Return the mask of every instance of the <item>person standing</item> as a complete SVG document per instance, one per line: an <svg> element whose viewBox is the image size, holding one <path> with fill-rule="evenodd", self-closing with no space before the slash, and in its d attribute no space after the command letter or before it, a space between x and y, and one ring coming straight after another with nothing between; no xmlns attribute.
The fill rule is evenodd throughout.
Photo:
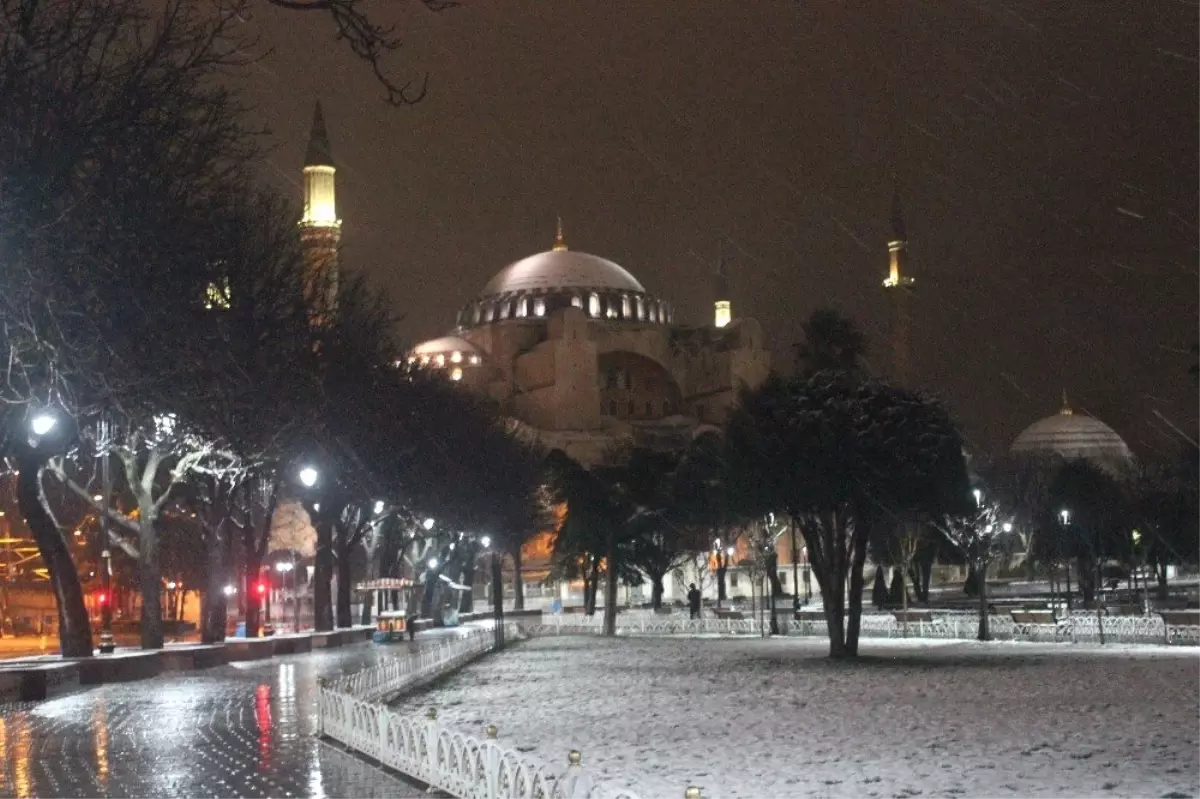
<svg viewBox="0 0 1200 799"><path fill-rule="evenodd" d="M687 594L687 598L689 609L690 619L700 619L701 593L693 582L689 587Z"/></svg>

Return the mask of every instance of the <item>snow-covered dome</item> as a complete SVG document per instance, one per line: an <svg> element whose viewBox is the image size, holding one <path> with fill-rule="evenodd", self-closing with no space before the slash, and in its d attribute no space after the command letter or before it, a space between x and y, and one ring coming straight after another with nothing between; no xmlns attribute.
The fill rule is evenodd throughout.
<svg viewBox="0 0 1200 799"><path fill-rule="evenodd" d="M478 296L458 313L457 324L460 329L511 321L529 323L547 319L558 310L572 307L579 308L587 317L613 323L669 324L674 322L674 311L668 303L647 293L642 284L620 265L599 256L569 250L564 240L560 223L553 249L527 257L505 267L488 282Z"/></svg>
<svg viewBox="0 0 1200 799"><path fill-rule="evenodd" d="M1075 413L1068 404L1064 394L1062 409L1059 413L1036 422L1029 426L1016 437L1010 449L1013 454L1037 456L1057 456L1068 460L1083 459L1110 469L1119 469L1130 464L1133 458L1131 451L1122 438L1110 427L1094 417Z"/></svg>
<svg viewBox="0 0 1200 799"><path fill-rule="evenodd" d="M645 294L645 289L627 270L612 261L587 253L563 249L547 251L527 257L505 267L491 279L480 293L481 298L518 292L570 289L608 289Z"/></svg>
<svg viewBox="0 0 1200 799"><path fill-rule="evenodd" d="M476 347L461 337L451 335L427 341L418 345L412 350L411 354L416 356L444 354L449 355L455 352L466 354L473 354L478 352Z"/></svg>

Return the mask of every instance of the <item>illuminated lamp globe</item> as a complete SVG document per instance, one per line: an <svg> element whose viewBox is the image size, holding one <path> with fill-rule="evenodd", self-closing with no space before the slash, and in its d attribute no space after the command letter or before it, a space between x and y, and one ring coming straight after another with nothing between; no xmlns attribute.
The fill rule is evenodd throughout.
<svg viewBox="0 0 1200 799"><path fill-rule="evenodd" d="M39 436L43 436L50 432L55 426L57 421L54 415L46 412L42 412L33 417L30 424L30 428L34 435Z"/></svg>
<svg viewBox="0 0 1200 799"><path fill-rule="evenodd" d="M307 488L312 488L316 483L319 477L318 471L314 468L310 466L306 466L300 470L299 475L300 482Z"/></svg>
<svg viewBox="0 0 1200 799"><path fill-rule="evenodd" d="M422 524L423 528L427 531L432 529L435 523L434 519L430 518L426 518Z"/></svg>

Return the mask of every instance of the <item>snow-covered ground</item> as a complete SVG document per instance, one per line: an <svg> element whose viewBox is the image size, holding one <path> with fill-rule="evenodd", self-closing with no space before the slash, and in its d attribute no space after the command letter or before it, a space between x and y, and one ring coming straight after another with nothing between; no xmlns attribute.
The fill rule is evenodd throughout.
<svg viewBox="0 0 1200 799"><path fill-rule="evenodd" d="M580 749L591 775L611 786L631 788L645 799L682 797L687 785L701 786L705 799L770 799L775 797L1054 796L1200 796L1200 661L1194 649L941 641L868 640L859 662L833 662L826 658L827 644L816 639L772 639L555 637L534 639L484 659L401 703L415 713L436 705L442 723L482 737L485 724L498 724L501 741L549 764L565 764L568 749Z"/></svg>

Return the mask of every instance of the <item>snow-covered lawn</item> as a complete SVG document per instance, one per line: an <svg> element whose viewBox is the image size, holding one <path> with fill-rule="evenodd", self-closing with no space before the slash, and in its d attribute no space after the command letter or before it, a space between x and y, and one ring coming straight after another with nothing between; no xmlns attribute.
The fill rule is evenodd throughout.
<svg viewBox="0 0 1200 799"><path fill-rule="evenodd" d="M629 638L565 637L534 639L484 659L401 703L415 713L436 705L440 722L483 738L485 724L498 724L501 742L549 763L565 765L567 750L577 747L593 777L651 798L681 799L688 784L700 786L706 799L768 799L797 796L911 797L916 796L1197 796L1200 792L1200 660L1194 650L947 641L867 640L859 662L833 662L824 657L828 645L816 639Z"/></svg>

